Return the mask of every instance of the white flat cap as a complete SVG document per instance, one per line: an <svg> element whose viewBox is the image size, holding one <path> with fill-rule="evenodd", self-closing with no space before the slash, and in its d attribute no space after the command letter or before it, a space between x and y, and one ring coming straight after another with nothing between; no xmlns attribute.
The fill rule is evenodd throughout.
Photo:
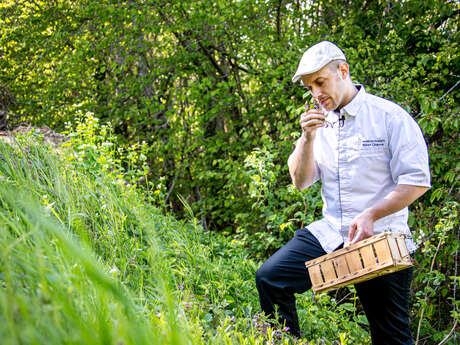
<svg viewBox="0 0 460 345"><path fill-rule="evenodd" d="M345 56L341 49L331 42L327 41L322 41L312 46L305 51L300 61L296 72L292 80L294 82L298 81L302 75L310 74L319 71L323 67L330 62L334 60L346 60Z"/></svg>

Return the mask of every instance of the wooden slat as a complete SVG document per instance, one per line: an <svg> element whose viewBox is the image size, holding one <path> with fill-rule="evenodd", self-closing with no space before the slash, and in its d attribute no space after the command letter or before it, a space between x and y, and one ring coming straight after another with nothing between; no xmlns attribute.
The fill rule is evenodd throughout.
<svg viewBox="0 0 460 345"><path fill-rule="evenodd" d="M331 261L330 260L322 263L321 264L321 270L323 274L325 282L326 283L333 280L337 279L334 268Z"/></svg>
<svg viewBox="0 0 460 345"><path fill-rule="evenodd" d="M393 259L399 261L401 258L395 237L390 236L387 238L387 242L389 246Z"/></svg>
<svg viewBox="0 0 460 345"><path fill-rule="evenodd" d="M308 270L311 282L313 286L322 284L323 283L324 283L320 270L319 265L309 266Z"/></svg>
<svg viewBox="0 0 460 345"><path fill-rule="evenodd" d="M404 238L398 237L397 240L398 247L402 258L405 258L409 256L409 253L406 246Z"/></svg>
<svg viewBox="0 0 460 345"><path fill-rule="evenodd" d="M391 261L392 257L387 242L387 240L382 240L375 242L373 245L377 255L378 261L380 263L385 263L383 262Z"/></svg>
<svg viewBox="0 0 460 345"><path fill-rule="evenodd" d="M336 257L334 260L334 264L336 268L336 271L339 279L349 274L350 273L348 267L345 257L345 255L341 255L343 256Z"/></svg>
<svg viewBox="0 0 460 345"><path fill-rule="evenodd" d="M389 263L385 266L389 266L387 267L379 268L377 271L368 273L363 271L362 273L358 274L355 278L351 279L347 279L339 280L332 284L324 284L320 287L312 289L316 293L329 291L335 289L346 286L355 284L369 280L377 277L382 275L398 271L407 268L411 266L411 264L405 264L401 265L401 264L395 266Z"/></svg>
<svg viewBox="0 0 460 345"><path fill-rule="evenodd" d="M357 272L361 270L363 268L362 265L358 251L352 251L344 255L351 273Z"/></svg>
<svg viewBox="0 0 460 345"><path fill-rule="evenodd" d="M331 253L312 260L306 262L305 265L308 267L312 265L326 261L330 259L335 258L349 252L351 252L358 248L360 248L374 242L378 241L387 237L389 233L384 232L373 236L364 240L358 242L345 248L340 249Z"/></svg>
<svg viewBox="0 0 460 345"><path fill-rule="evenodd" d="M337 279L336 281L328 283L325 283L313 289L313 291L317 291L322 292L328 290L335 289L344 286L350 285L356 282L357 281L363 281L367 280L367 277L372 274L365 271L366 270L361 270L360 272L355 275L354 274L352 279L350 276L341 279ZM381 270L386 269L392 269L395 267L390 264L388 264Z"/></svg>
<svg viewBox="0 0 460 345"><path fill-rule="evenodd" d="M376 261L371 245L369 245L359 249L360 253L361 253L365 268L367 268L372 267L376 265Z"/></svg>

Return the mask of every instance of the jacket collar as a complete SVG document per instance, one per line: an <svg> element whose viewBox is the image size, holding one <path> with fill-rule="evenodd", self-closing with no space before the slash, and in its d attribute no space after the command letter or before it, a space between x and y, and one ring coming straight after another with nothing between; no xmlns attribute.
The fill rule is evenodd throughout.
<svg viewBox="0 0 460 345"><path fill-rule="evenodd" d="M364 86L360 84L353 84L358 88L358 92L352 100L340 110L340 114L342 115L343 114L352 116L356 116L358 113L364 100L366 93Z"/></svg>

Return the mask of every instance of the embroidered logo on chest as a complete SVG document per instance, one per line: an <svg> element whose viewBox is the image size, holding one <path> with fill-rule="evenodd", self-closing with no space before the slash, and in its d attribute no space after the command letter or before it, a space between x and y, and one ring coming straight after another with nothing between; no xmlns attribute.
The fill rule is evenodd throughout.
<svg viewBox="0 0 460 345"><path fill-rule="evenodd" d="M382 138L363 138L361 141L360 150L362 154L378 153L383 152L387 149L387 143L386 139Z"/></svg>
<svg viewBox="0 0 460 345"><path fill-rule="evenodd" d="M362 140L362 147L363 149L368 148L376 148L380 147L383 148L386 146L385 139L364 139L366 140Z"/></svg>

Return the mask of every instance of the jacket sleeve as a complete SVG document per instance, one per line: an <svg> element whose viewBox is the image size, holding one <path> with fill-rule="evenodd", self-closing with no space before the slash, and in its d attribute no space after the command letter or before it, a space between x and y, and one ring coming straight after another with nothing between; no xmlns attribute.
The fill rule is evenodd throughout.
<svg viewBox="0 0 460 345"><path fill-rule="evenodd" d="M420 128L414 119L402 108L398 108L399 111L392 115L388 125L389 147L392 156L390 162L390 167L393 180L397 184L401 184L431 187L429 164L429 160L427 146Z"/></svg>

